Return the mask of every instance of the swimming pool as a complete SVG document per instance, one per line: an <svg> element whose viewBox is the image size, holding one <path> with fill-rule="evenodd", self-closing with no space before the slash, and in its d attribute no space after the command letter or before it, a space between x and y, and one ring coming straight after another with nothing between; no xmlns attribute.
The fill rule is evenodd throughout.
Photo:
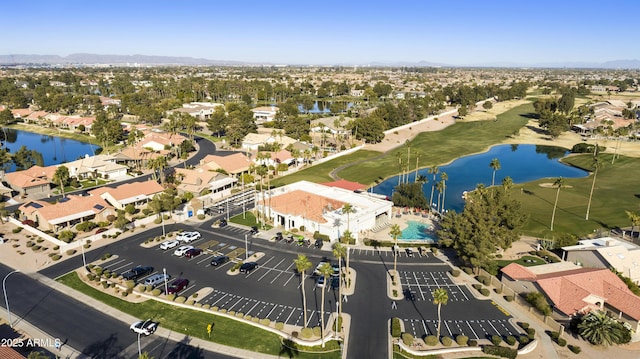
<svg viewBox="0 0 640 359"><path fill-rule="evenodd" d="M430 231L431 227L431 224L422 222L414 221L408 221L407 223L408 227L402 230L402 235L397 239L404 241L421 241L426 242L433 243L437 242L437 237Z"/></svg>

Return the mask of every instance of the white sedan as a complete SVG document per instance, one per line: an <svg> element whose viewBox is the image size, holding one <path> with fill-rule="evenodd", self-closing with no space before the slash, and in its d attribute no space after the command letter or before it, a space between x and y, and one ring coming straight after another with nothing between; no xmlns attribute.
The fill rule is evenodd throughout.
<svg viewBox="0 0 640 359"><path fill-rule="evenodd" d="M158 324L159 323L148 320L146 321L138 321L134 323L130 326L130 329L134 332L138 334L142 334L147 336L153 334L156 330L158 326Z"/></svg>
<svg viewBox="0 0 640 359"><path fill-rule="evenodd" d="M161 243L160 248L163 250L165 250L173 248L179 245L180 243L180 241L176 240L169 240Z"/></svg>
<svg viewBox="0 0 640 359"><path fill-rule="evenodd" d="M180 247L174 251L174 255L177 256L182 256L188 251L191 249L195 248L194 247L189 245L185 245Z"/></svg>
<svg viewBox="0 0 640 359"><path fill-rule="evenodd" d="M193 231L195 232L184 232L179 234L176 238L178 240L185 243L189 243L198 239L201 238L201 234L199 232Z"/></svg>

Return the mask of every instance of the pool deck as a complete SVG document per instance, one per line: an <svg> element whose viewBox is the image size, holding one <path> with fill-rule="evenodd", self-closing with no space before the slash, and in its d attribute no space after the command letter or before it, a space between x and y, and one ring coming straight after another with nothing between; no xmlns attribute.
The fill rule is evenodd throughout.
<svg viewBox="0 0 640 359"><path fill-rule="evenodd" d="M365 231L363 238L373 239L379 241L392 241L393 239L389 234L392 224L398 224L401 230L407 229L409 220L423 223L429 226L430 231L437 229L437 218L430 214L427 214L425 218L422 213L415 214L411 212L404 214L403 209L399 209L395 206L393 210L393 215L390 222L390 225L383 229L377 232L369 231ZM414 243L418 244L423 243L431 243L431 241L419 239L414 241L398 239L398 243ZM397 213L401 213L399 217ZM437 237L434 232L434 237Z"/></svg>

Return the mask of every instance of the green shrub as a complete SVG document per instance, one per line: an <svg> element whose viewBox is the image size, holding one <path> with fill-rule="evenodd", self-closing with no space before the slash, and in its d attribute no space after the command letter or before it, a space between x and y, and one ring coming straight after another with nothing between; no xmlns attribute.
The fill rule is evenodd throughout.
<svg viewBox="0 0 640 359"><path fill-rule="evenodd" d="M579 346L569 345L568 347L570 351L576 354L579 354L581 351L581 347Z"/></svg>
<svg viewBox="0 0 640 359"><path fill-rule="evenodd" d="M452 269L451 274L453 277L457 277L461 274L459 270L455 269L457 270L453 270Z"/></svg>
<svg viewBox="0 0 640 359"><path fill-rule="evenodd" d="M226 313L232 316L236 316L235 315L236 312L232 310L230 310Z"/></svg>
<svg viewBox="0 0 640 359"><path fill-rule="evenodd" d="M564 347L568 344L567 343L566 339L559 337L556 341L559 346Z"/></svg>
<svg viewBox="0 0 640 359"><path fill-rule="evenodd" d="M469 337L465 335L458 335L456 338L456 343L461 346L467 345L468 341L469 341Z"/></svg>
<svg viewBox="0 0 640 359"><path fill-rule="evenodd" d="M13 229L12 228L12 233L16 234L22 231L23 229L23 227L17 227Z"/></svg>
<svg viewBox="0 0 640 359"><path fill-rule="evenodd" d="M190 299L186 301L186 304L189 305L193 305L195 304L195 300L191 299Z"/></svg>
<svg viewBox="0 0 640 359"><path fill-rule="evenodd" d="M227 309L223 308L222 308L218 310L220 311L218 312L223 313L227 313Z"/></svg>
<svg viewBox="0 0 640 359"><path fill-rule="evenodd" d="M282 322L276 322L274 325L275 329L280 330L282 330L284 327L284 323Z"/></svg>
<svg viewBox="0 0 640 359"><path fill-rule="evenodd" d="M547 316L551 314L552 310L550 306L542 293L538 292L529 292L525 298L527 302L538 310L542 314Z"/></svg>
<svg viewBox="0 0 640 359"><path fill-rule="evenodd" d="M40 238L37 238L36 241L37 243L41 243L44 242L44 239Z"/></svg>
<svg viewBox="0 0 640 359"><path fill-rule="evenodd" d="M262 318L264 319L260 319L259 322L261 325L268 326L271 324L271 320L268 318Z"/></svg>
<svg viewBox="0 0 640 359"><path fill-rule="evenodd" d="M36 244L35 243L31 241L27 241L26 243L26 247L32 247Z"/></svg>
<svg viewBox="0 0 640 359"><path fill-rule="evenodd" d="M476 277L477 281L485 285L488 285L489 283L489 278L487 276L481 275Z"/></svg>
<svg viewBox="0 0 640 359"><path fill-rule="evenodd" d="M96 276L96 275L92 273L88 273L87 275L87 279L90 281L93 281Z"/></svg>
<svg viewBox="0 0 640 359"><path fill-rule="evenodd" d="M453 341L450 337L446 336L445 336L441 338L441 342L444 346L448 347L452 345Z"/></svg>
<svg viewBox="0 0 640 359"><path fill-rule="evenodd" d="M518 325L525 330L529 328L530 326L531 325L527 322L519 322Z"/></svg>
<svg viewBox="0 0 640 359"><path fill-rule="evenodd" d="M468 267L463 267L462 269L466 274L471 275L473 274L473 269Z"/></svg>
<svg viewBox="0 0 640 359"><path fill-rule="evenodd" d="M495 293L500 294L502 293L502 289L500 288L495 288L494 291Z"/></svg>
<svg viewBox="0 0 640 359"><path fill-rule="evenodd" d="M56 261L62 258L61 257L59 254L53 254L55 255L51 256L52 260Z"/></svg>
<svg viewBox="0 0 640 359"><path fill-rule="evenodd" d="M133 289L135 285L135 281L131 280L129 280L124 283L127 289Z"/></svg>
<svg viewBox="0 0 640 359"><path fill-rule="evenodd" d="M489 289L485 288L481 288L479 291L482 295L487 296L491 295L490 294L490 293Z"/></svg>
<svg viewBox="0 0 640 359"><path fill-rule="evenodd" d="M186 299L184 296L179 296L173 300L177 303L185 303Z"/></svg>
<svg viewBox="0 0 640 359"><path fill-rule="evenodd" d="M99 266L95 266L92 270L96 275L101 276L103 272L103 268Z"/></svg>
<svg viewBox="0 0 640 359"><path fill-rule="evenodd" d="M198 218L196 219L203 220L205 219L205 215L203 214L198 214L197 217Z"/></svg>
<svg viewBox="0 0 640 359"><path fill-rule="evenodd" d="M414 341L414 338L412 334L408 333L402 333L402 335L401 335L403 343L408 346L412 345Z"/></svg>
<svg viewBox="0 0 640 359"><path fill-rule="evenodd" d="M68 230L62 230L58 235L58 239L66 243L70 243L75 237L77 235L73 232Z"/></svg>
<svg viewBox="0 0 640 359"><path fill-rule="evenodd" d="M514 300L514 296L510 295L506 295L505 297L504 295L504 299L508 302L512 302Z"/></svg>
<svg viewBox="0 0 640 359"><path fill-rule="evenodd" d="M492 336L491 337L491 341L495 346L499 346L499 345L502 341L502 337L498 335L494 335Z"/></svg>
<svg viewBox="0 0 640 359"><path fill-rule="evenodd" d="M129 293L130 292L124 291L122 291L121 294L123 297L127 297Z"/></svg>
<svg viewBox="0 0 640 359"><path fill-rule="evenodd" d="M505 342L509 345L513 346L516 342L516 338L514 336L510 335L505 338Z"/></svg>
<svg viewBox="0 0 640 359"><path fill-rule="evenodd" d="M529 343L531 339L526 335L521 335L517 337L518 342L522 345L525 345Z"/></svg>
<svg viewBox="0 0 640 359"><path fill-rule="evenodd" d="M89 232L91 231L98 226L95 222L90 221L86 221L76 225L76 230L84 232Z"/></svg>
<svg viewBox="0 0 640 359"><path fill-rule="evenodd" d="M498 346L492 346L488 345L482 347L482 352L486 354L503 357L505 358L514 359L516 358L518 353L517 350L511 348Z"/></svg>
<svg viewBox="0 0 640 359"><path fill-rule="evenodd" d="M399 318L395 317L393 319L392 317L391 328L391 334L393 338L399 338L401 335L401 323Z"/></svg>
<svg viewBox="0 0 640 359"><path fill-rule="evenodd" d="M105 289L109 288L109 283L106 281L101 281L101 283L104 289Z"/></svg>
<svg viewBox="0 0 640 359"><path fill-rule="evenodd" d="M193 304L194 306L199 308L203 306L201 303L195 303Z"/></svg>
<svg viewBox="0 0 640 359"><path fill-rule="evenodd" d="M478 344L477 340L473 339L472 339L468 341L468 346L471 347L477 347L478 345Z"/></svg>
<svg viewBox="0 0 640 359"><path fill-rule="evenodd" d="M110 253L106 253L102 255L101 259L104 260L109 259L112 255Z"/></svg>
<svg viewBox="0 0 640 359"><path fill-rule="evenodd" d="M434 346L438 344L438 339L437 337L433 335L429 335L424 338L425 344L429 346Z"/></svg>
<svg viewBox="0 0 640 359"><path fill-rule="evenodd" d="M201 307L205 309L210 309L211 305L210 307L210 304L205 304Z"/></svg>
<svg viewBox="0 0 640 359"><path fill-rule="evenodd" d="M316 336L320 337L322 333L322 328L319 326L315 326L313 329L313 335Z"/></svg>
<svg viewBox="0 0 640 359"><path fill-rule="evenodd" d="M308 339L312 337L313 333L312 329L307 327L305 327L300 330L300 337L306 339Z"/></svg>
<svg viewBox="0 0 640 359"><path fill-rule="evenodd" d="M218 306L214 306L210 308L212 309L210 310L214 311L218 311L219 310Z"/></svg>
<svg viewBox="0 0 640 359"><path fill-rule="evenodd" d="M475 283L477 284L472 284L472 287L477 290L479 291L482 287L482 285L480 284Z"/></svg>
<svg viewBox="0 0 640 359"><path fill-rule="evenodd" d="M526 329L526 331L528 335L528 336L532 336L535 335L535 331L536 332L534 328L529 327L529 328Z"/></svg>

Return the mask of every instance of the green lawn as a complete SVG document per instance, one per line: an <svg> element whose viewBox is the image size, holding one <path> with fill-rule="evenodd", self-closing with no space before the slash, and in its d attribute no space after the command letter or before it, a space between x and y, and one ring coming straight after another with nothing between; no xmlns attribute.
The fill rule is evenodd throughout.
<svg viewBox="0 0 640 359"><path fill-rule="evenodd" d="M257 220L253 212L247 211L243 213L237 215L230 218L229 219L230 222L251 227L252 226L260 226L261 229L268 230L274 227L270 226L272 225L266 224L261 225Z"/></svg>
<svg viewBox="0 0 640 359"><path fill-rule="evenodd" d="M419 167L425 167L446 164L462 156L484 151L490 146L501 142L524 126L528 121L527 115L534 112L532 104L528 103L514 108L498 116L496 121L459 122L440 131L420 133L415 139L410 142L411 147L410 170L415 170L415 154L417 150L420 154ZM357 163L338 172L338 176L345 179L366 184L371 184L382 179L395 175L399 173L397 153L401 153L406 163L407 151L406 145L387 152L384 157L371 161Z"/></svg>
<svg viewBox="0 0 640 359"><path fill-rule="evenodd" d="M351 163L356 163L362 161L367 161L382 154L380 152L361 150L352 154L340 157L324 163L310 167L286 176L275 179L270 182L272 186L276 187L292 183L303 180L319 183L333 181L329 174L335 169L343 165Z"/></svg>
<svg viewBox="0 0 640 359"><path fill-rule="evenodd" d="M516 263L526 267L539 265L547 263L542 259L538 257L526 255L516 260L496 260L495 262L497 263L498 269L505 267L511 263L515 262ZM531 262L527 262L527 260L529 261Z"/></svg>
<svg viewBox="0 0 640 359"><path fill-rule="evenodd" d="M553 238L554 233L565 232L582 236L593 233L594 230L630 226L631 224L624 210L639 212L640 204L638 197L638 178L640 178L640 161L636 158L620 156L612 166L610 154L601 154L604 167L599 169L593 194L589 219L585 220L586 213L593 175L585 178L571 179L564 179L567 187L560 190L554 224L554 231L550 232L550 224L557 188L548 188L540 187L540 183L551 183L556 179L543 179L516 186L512 189L513 194L522 204L531 217L524 229L524 234L546 238ZM592 156L587 154L571 156L563 161L575 166L590 169Z"/></svg>
<svg viewBox="0 0 640 359"><path fill-rule="evenodd" d="M136 304L125 301L102 292L89 286L81 281L74 271L58 279L58 281L121 311L139 318L149 318L160 323L161 327L177 332L226 345L272 355L277 355L284 352L279 336L275 334L241 322L224 317L193 310L179 308L152 300ZM327 353L307 353L299 352L296 356L300 358L339 358L339 351ZM327 343L325 350L334 350L338 348L337 342L332 341ZM207 325L213 323L213 331L210 339L207 333ZM321 348L313 347L304 349L320 351Z"/></svg>

